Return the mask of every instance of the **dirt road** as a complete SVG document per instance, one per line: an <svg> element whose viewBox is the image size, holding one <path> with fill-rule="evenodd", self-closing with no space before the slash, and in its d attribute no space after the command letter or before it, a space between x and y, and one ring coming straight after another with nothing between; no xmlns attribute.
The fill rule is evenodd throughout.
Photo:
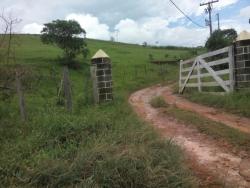
<svg viewBox="0 0 250 188"><path fill-rule="evenodd" d="M172 138L178 145L182 147L188 157L188 161L190 166L198 177L202 180L200 184L201 187L211 186L214 187L221 187L223 182L223 186L228 187L250 188L250 182L246 180L249 178L240 173L249 169L241 169L241 164L246 164L246 160L242 158L249 157L247 153L243 151L238 153L232 151L232 148L226 144L219 143L219 141L199 132L195 129L178 122L175 118L169 117L160 110L162 109L154 109L149 103L151 98L159 95L164 96L167 102L175 104L177 107L190 110L205 116L213 120L225 123L229 122L228 126L234 127L246 132L250 131L246 123L250 122L246 119L224 113L216 113L216 109L205 107L188 101L172 94L171 89L167 87L155 86L141 90L131 95L129 101L138 115L156 127L160 134L168 138ZM219 179L220 184L215 182Z"/></svg>

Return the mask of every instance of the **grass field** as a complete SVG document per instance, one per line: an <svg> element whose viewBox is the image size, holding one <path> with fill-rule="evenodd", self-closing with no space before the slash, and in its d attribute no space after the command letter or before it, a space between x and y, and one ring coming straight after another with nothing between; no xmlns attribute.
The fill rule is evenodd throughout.
<svg viewBox="0 0 250 188"><path fill-rule="evenodd" d="M192 175L183 164L182 151L170 141L161 139L155 132L135 115L127 102L129 94L137 89L161 82L178 81L178 65L174 64L163 66L149 64L149 53L156 59L164 59L168 53L168 59L187 58L192 55L188 49L154 49L149 47L145 48L140 46L92 40L87 40L91 56L100 48L107 52L112 59L115 101L97 106L93 104L89 66L89 59L86 63L79 56L78 61L82 63L78 70L70 70L70 78L72 82L73 100L73 112L69 115L63 105L58 104L57 90L60 83L62 68L55 59L63 52L54 47L41 44L38 36L24 36L15 36L20 44L16 49L16 62L29 71L27 76L22 82L29 87L24 91L28 118L27 122L21 123L19 115L17 97L14 91L1 91L0 110L0 152L0 181L2 186L7 187L138 187L195 187L195 181ZM1 64L1 70L11 70L12 66ZM2 80L6 75L1 75Z"/></svg>

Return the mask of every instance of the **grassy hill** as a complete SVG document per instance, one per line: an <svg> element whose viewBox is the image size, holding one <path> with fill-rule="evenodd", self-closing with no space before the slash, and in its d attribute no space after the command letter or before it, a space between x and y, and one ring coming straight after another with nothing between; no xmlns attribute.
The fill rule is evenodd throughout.
<svg viewBox="0 0 250 188"><path fill-rule="evenodd" d="M62 68L55 59L63 53L55 47L41 44L39 36L31 36L23 35L14 37L20 43L16 48L16 61L26 72L22 81L25 87L25 98L28 120L24 123L20 121L17 97L14 90L1 90L0 111L0 152L0 181L2 186L7 187L71 187L75 186L82 187L191 187L195 185L193 177L184 165L181 150L170 141L161 138L148 126L135 115L127 102L128 96L132 91L149 85L161 82L176 82L178 78L178 65L174 64L161 66L149 64L149 53L156 59L167 59L187 58L192 55L189 49L154 49L149 47L145 48L138 45L133 45L92 40L88 40L88 46L90 50L90 57L100 48L107 52L112 59L114 90L114 102L98 105L93 105L89 65L89 59L86 63L81 57L77 58L81 66L76 70L70 70L70 78L72 83L73 101L73 111L70 115L58 100L57 93L61 78ZM1 64L1 82L9 75L11 84L14 88L13 76L11 72L13 65L5 65Z"/></svg>

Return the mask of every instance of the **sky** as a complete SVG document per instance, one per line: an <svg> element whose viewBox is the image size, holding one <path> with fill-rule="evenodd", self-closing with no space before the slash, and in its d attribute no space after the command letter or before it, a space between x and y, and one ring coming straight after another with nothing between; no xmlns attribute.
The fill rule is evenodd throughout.
<svg viewBox="0 0 250 188"><path fill-rule="evenodd" d="M209 36L209 28L205 26L205 19L209 16L204 12L205 6L201 7L200 4L209 0L173 0L178 6L184 12L196 22L203 27L200 27L194 24L175 8L169 0L78 0L0 0L0 9L5 14L13 17L22 19L22 22L15 26L15 32L20 33L39 34L42 29L44 24L56 19L75 20L79 22L82 28L86 30L87 34L87 38L91 38L104 40L108 40L112 37L121 42L140 44L144 42L153 45L165 45L192 46L198 46L203 45ZM222 0L214 4L212 16L214 30L217 28L216 14L219 13L221 20L221 29L234 28L239 32L245 30L250 31L250 26L249 22L250 14L250 0Z"/></svg>

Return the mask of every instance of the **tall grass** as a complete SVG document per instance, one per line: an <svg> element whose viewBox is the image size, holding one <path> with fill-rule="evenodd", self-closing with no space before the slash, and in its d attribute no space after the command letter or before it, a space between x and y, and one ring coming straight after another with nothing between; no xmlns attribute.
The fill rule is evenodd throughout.
<svg viewBox="0 0 250 188"><path fill-rule="evenodd" d="M17 61L22 65L28 66L34 71L34 75L39 75L39 79L30 79L26 82L35 82L29 90L25 90L25 95L28 117L27 122L22 123L19 118L17 98L14 94L0 99L0 142L0 182L3 187L195 187L194 179L183 163L182 152L172 141L161 139L150 127L138 119L127 102L129 94L136 89L161 81L165 82L176 78L178 69L177 65L167 65L164 73L157 65L148 65L148 53L152 53L155 57L164 55L169 50L150 49L128 44L118 44L100 41L87 41L92 55L99 48L104 49L111 57L113 61L114 101L106 104L94 105L92 101L92 95L89 64L81 62L81 70L70 70L70 78L72 82L73 100L73 112L69 115L63 106L58 103L57 94L57 89L61 76L61 68L54 59L61 53L56 48L41 44L37 36L21 36L21 45L17 52ZM174 54L186 53L186 50L173 51ZM145 72L144 66L148 66ZM80 62L84 61L79 57Z"/></svg>
<svg viewBox="0 0 250 188"><path fill-rule="evenodd" d="M163 97L159 96L155 97L150 100L150 105L155 108L161 108L168 107L168 105L165 101Z"/></svg>
<svg viewBox="0 0 250 188"><path fill-rule="evenodd" d="M236 91L232 93L223 95L218 95L206 93L202 93L194 92L186 93L185 96L189 99L193 101L214 107L221 108L224 110L244 116L249 117L250 117L250 90L242 90L240 91Z"/></svg>

